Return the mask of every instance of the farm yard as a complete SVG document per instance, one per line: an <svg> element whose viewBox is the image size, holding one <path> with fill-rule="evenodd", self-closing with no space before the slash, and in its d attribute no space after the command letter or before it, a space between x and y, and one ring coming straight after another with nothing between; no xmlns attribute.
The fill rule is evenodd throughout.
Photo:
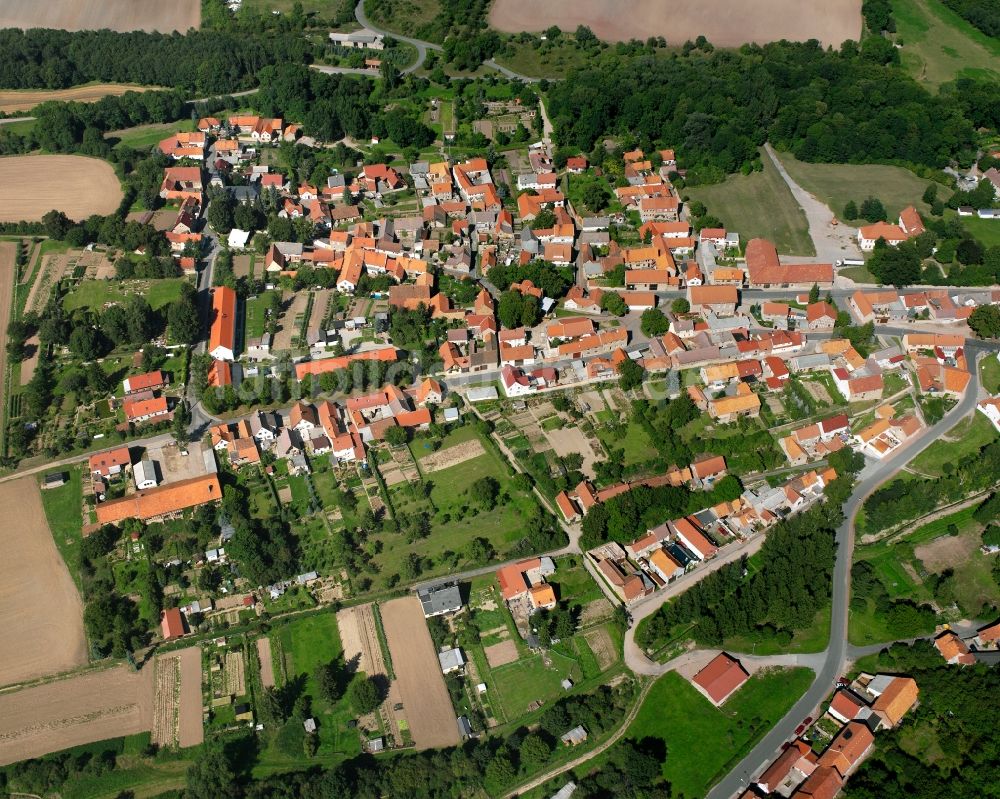
<svg viewBox="0 0 1000 799"><path fill-rule="evenodd" d="M716 46L733 47L750 42L763 43L785 39L796 41L816 39L827 45L838 46L846 39L858 40L861 32L860 0L834 0L813 8L809 14L801 14L797 3L786 0L753 0L735 6L725 0L710 0L700 3L690 0L672 5L669 14L664 12L663 5L655 0L641 0L631 5L626 15L614 0L558 0L541 4L528 0L496 0L489 14L490 26L502 32L542 31L554 24L568 31L585 24L601 39L612 41L645 40L651 36L664 36L672 45L703 35Z"/></svg>
<svg viewBox="0 0 1000 799"><path fill-rule="evenodd" d="M815 249L809 234L807 221L804 213L770 159L764 154L761 159L764 170L746 175L731 175L721 184L686 188L685 192L693 199L704 203L710 214L720 219L729 230L738 230L744 242L757 236L773 241L779 253L807 256L815 255Z"/></svg>
<svg viewBox="0 0 1000 799"><path fill-rule="evenodd" d="M72 219L79 220L94 214L107 214L115 210L122 199L123 193L117 176L109 163L95 158L67 155L32 155L0 158L0 222L17 221L37 221L50 210L60 210Z"/></svg>
<svg viewBox="0 0 1000 799"><path fill-rule="evenodd" d="M174 31L184 32L200 26L200 4L198 0L178 0L172 3L164 3L159 0L56 0L43 4L27 0L6 0L0 11L0 28L53 28L73 31L107 29L118 31L144 30L168 33Z"/></svg>
<svg viewBox="0 0 1000 799"><path fill-rule="evenodd" d="M422 749L457 745L460 741L454 713L444 681L434 646L425 624L419 600L414 595L393 600L380 606L387 641L403 704L406 710L410 734L417 749Z"/></svg>
<svg viewBox="0 0 1000 799"><path fill-rule="evenodd" d="M0 648L0 686L71 670L87 663L87 647L83 624L83 608L81 598L49 530L35 477L26 477L0 485L0 502L8 509L5 524L0 527L0 549L5 555L0 561L0 627L5 630L4 646Z"/></svg>
<svg viewBox="0 0 1000 799"><path fill-rule="evenodd" d="M106 96L119 96L130 91L141 92L157 88L132 84L102 83L91 83L66 89L50 90L0 90L0 112L9 113L29 111L42 102L54 101L73 102L95 102Z"/></svg>

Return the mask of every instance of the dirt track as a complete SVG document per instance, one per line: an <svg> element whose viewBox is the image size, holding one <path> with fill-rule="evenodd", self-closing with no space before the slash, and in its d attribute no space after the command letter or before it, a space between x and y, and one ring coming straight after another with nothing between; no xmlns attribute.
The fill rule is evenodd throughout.
<svg viewBox="0 0 1000 799"><path fill-rule="evenodd" d="M174 0L168 3L161 0L53 0L43 3L32 0L4 0L0 10L0 28L52 28L70 30L93 30L105 28L117 31L139 30L169 32L175 30L183 32L200 26L200 0Z"/></svg>
<svg viewBox="0 0 1000 799"><path fill-rule="evenodd" d="M0 158L0 221L40 220L45 213L54 209L62 210L70 219L82 219L92 214L108 214L116 209L123 196L121 186L112 166L107 162L94 158L65 155L38 155Z"/></svg>
<svg viewBox="0 0 1000 799"><path fill-rule="evenodd" d="M257 639L256 644L258 657L260 665L260 675L262 687L266 688L271 687L275 687L275 681L270 640L266 635Z"/></svg>
<svg viewBox="0 0 1000 799"><path fill-rule="evenodd" d="M0 685L8 685L72 669L87 663L87 648L82 619L83 609L81 598L54 542L46 521L36 480L30 476L0 485L0 506L5 509L5 519L0 528L0 628L4 632L0 650Z"/></svg>
<svg viewBox="0 0 1000 799"><path fill-rule="evenodd" d="M16 253L16 246L14 242L0 242L0 331L6 332L10 319L14 285ZM7 358L6 351L6 339L0 342L0 401L5 401L6 396L5 389ZM0 684L2 684L2 669L0 669ZM2 567L0 567L0 574L2 574Z"/></svg>
<svg viewBox="0 0 1000 799"><path fill-rule="evenodd" d="M415 747L419 749L453 746L460 743L456 719L431 638L426 625L419 600L413 595L379 605L396 678L402 697Z"/></svg>
<svg viewBox="0 0 1000 799"><path fill-rule="evenodd" d="M806 10L798 0L747 0L737 3L726 0L677 0L669 5L661 0L637 0L626 9L616 0L550 0L542 4L534 0L495 0L489 15L490 26L505 32L541 31L555 24L565 31L572 31L580 24L588 26L599 37L609 41L645 40L651 36L663 36L669 44L677 46L702 34L717 46L737 46L749 42L763 43L785 39L800 41L814 38L826 45L837 46L846 39L858 40L861 30L860 0L832 0L813 4Z"/></svg>
<svg viewBox="0 0 1000 799"><path fill-rule="evenodd" d="M153 668L149 667L137 673L123 665L111 669L98 671L72 678L0 695L0 765L95 741L149 731L152 718L152 688Z"/></svg>
<svg viewBox="0 0 1000 799"><path fill-rule="evenodd" d="M106 96L119 96L129 91L148 91L151 87L129 84L105 84L91 84L58 90L10 90L0 91L0 112L9 113L20 111L29 111L42 102L57 101L95 102Z"/></svg>

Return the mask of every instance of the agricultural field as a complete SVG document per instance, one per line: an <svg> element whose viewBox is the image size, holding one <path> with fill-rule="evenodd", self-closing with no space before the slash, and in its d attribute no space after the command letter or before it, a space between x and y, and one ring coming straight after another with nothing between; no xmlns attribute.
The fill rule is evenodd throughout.
<svg viewBox="0 0 1000 799"><path fill-rule="evenodd" d="M989 78L1000 80L1000 40L987 36L937 0L893 0L892 7L896 23L897 40L902 46L900 53L903 65L916 80L934 89L943 83L962 77Z"/></svg>
<svg viewBox="0 0 1000 799"><path fill-rule="evenodd" d="M629 7L629 13L621 13L621 7L613 0L557 0L541 4L527 0L498 0L492 6L489 16L489 26L504 32L541 31L553 25L569 31L580 25L587 25L599 38L610 41L644 40L651 36L664 36L672 45L704 34L716 46L729 47L751 42L763 43L785 39L796 41L816 39L827 45L838 46L846 39L858 40L861 32L860 1L856 0L835 0L812 8L809 14L800 14L798 4L784 0L754 0L736 5L722 0L674 5L669 14L663 14L663 5L653 0L641 0Z"/></svg>
<svg viewBox="0 0 1000 799"><path fill-rule="evenodd" d="M30 110L40 103L49 101L76 102L95 102L106 96L120 96L130 91L141 92L156 88L133 84L103 83L90 83L66 89L50 90L0 90L0 113L11 113Z"/></svg>
<svg viewBox="0 0 1000 799"><path fill-rule="evenodd" d="M804 668L761 671L752 677L718 709L677 672L666 673L652 688L625 736L637 740L652 737L664 742L667 754L662 773L670 784L673 796L702 797L716 780L724 774L786 713L812 682L812 672Z"/></svg>
<svg viewBox="0 0 1000 799"><path fill-rule="evenodd" d="M0 650L0 687L69 670L87 663L87 647L83 624L83 605L74 581L56 546L47 523L38 485L34 476L21 479L0 484L0 501L8 510L7 522L0 527L0 548L5 554L0 563L0 625L5 632L4 645ZM69 535L70 520L58 533ZM60 749L71 744L62 743L52 749Z"/></svg>
<svg viewBox="0 0 1000 799"><path fill-rule="evenodd" d="M94 214L107 214L115 210L121 201L123 193L117 176L109 163L98 159L71 155L31 155L0 158L0 222L28 220L36 221L49 211L55 209L63 212L72 219L79 220Z"/></svg>
<svg viewBox="0 0 1000 799"><path fill-rule="evenodd" d="M421 749L459 745L460 740L453 709L433 644L425 623L419 599L412 595L382 604L380 609L389 651L415 747Z"/></svg>
<svg viewBox="0 0 1000 799"><path fill-rule="evenodd" d="M765 154L762 158L763 170L746 175L731 175L722 184L685 188L684 193L705 204L710 214L722 220L728 229L738 231L744 241L757 237L762 237L773 241L780 253L808 256L816 255L809 233L807 220L804 213L770 159Z"/></svg>
<svg viewBox="0 0 1000 799"><path fill-rule="evenodd" d="M852 200L858 205L870 195L881 200L887 211L889 218L894 221L902 208L912 204L922 213L929 213L929 207L921 201L926 187L937 184L921 178L901 167L881 165L831 164L806 163L798 160L790 154L782 152L778 154L789 175L801 186L830 208L836 217L840 217L846 204Z"/></svg>
<svg viewBox="0 0 1000 799"><path fill-rule="evenodd" d="M183 32L200 26L201 12L199 0L178 0L172 3L164 3L157 0L55 0L42 4L26 0L6 0L0 11L0 28L50 28L74 31L108 29L119 31L131 31L135 30L168 32L175 31Z"/></svg>

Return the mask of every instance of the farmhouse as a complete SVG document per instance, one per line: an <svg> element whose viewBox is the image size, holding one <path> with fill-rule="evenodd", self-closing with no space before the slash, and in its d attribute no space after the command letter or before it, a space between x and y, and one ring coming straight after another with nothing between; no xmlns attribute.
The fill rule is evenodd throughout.
<svg viewBox="0 0 1000 799"><path fill-rule="evenodd" d="M236 314L237 296L235 290L225 286L220 286L213 289L212 308L213 315L211 323L209 346L209 353L215 360L231 361L235 359Z"/></svg>
<svg viewBox="0 0 1000 799"><path fill-rule="evenodd" d="M130 451L126 445L115 449L91 455L89 459L89 466L91 474L107 478L121 473L124 468L131 465Z"/></svg>
<svg viewBox="0 0 1000 799"><path fill-rule="evenodd" d="M718 707L748 679L749 675L739 661L725 653L720 653L693 677L692 683Z"/></svg>
<svg viewBox="0 0 1000 799"><path fill-rule="evenodd" d="M156 397L147 399L127 398L123 404L126 421L137 424L165 416L169 413L168 403L166 397Z"/></svg>
<svg viewBox="0 0 1000 799"><path fill-rule="evenodd" d="M190 198L201 204L203 188L201 167L177 167L169 167L164 170L164 178L161 184L160 197L168 200L184 200Z"/></svg>
<svg viewBox="0 0 1000 799"><path fill-rule="evenodd" d="M98 524L115 524L127 518L137 518L145 521L172 516L186 509L221 499L221 488L217 474L204 475L151 489L137 492L123 498L98 504L96 510Z"/></svg>
<svg viewBox="0 0 1000 799"><path fill-rule="evenodd" d="M688 286L688 301L692 313L700 313L706 310L710 310L718 316L731 316L735 314L738 301L738 289L733 286Z"/></svg>
<svg viewBox="0 0 1000 799"><path fill-rule="evenodd" d="M163 373L159 370L130 377L123 380L123 389L126 396L145 391L154 391L166 387L166 379Z"/></svg>
<svg viewBox="0 0 1000 799"><path fill-rule="evenodd" d="M833 264L781 264L774 244L764 239L751 239L747 244L745 254L748 284L751 288L763 288L810 287L814 284L824 287L833 285L834 273Z"/></svg>

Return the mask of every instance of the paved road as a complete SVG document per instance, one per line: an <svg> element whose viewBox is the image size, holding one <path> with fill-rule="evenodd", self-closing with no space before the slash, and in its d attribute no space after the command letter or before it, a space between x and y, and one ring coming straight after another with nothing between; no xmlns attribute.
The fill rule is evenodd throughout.
<svg viewBox="0 0 1000 799"><path fill-rule="evenodd" d="M368 19L363 8L364 0L360 0L355 8L355 17L360 25L384 36L408 43L417 49L417 59L415 63L402 70L403 74L413 72L421 67L426 59L427 50L444 51L441 45L379 28ZM529 83L539 82L539 78L529 77L513 71L499 64L493 60L483 62L486 66L499 72L508 78Z"/></svg>
<svg viewBox="0 0 1000 799"><path fill-rule="evenodd" d="M855 242L857 229L841 223L834 227L830 226L835 214L827 206L796 183L791 177L768 142L764 149L805 214L808 222L810 235L816 251L815 261L823 263L833 263L840 259L860 257L860 252Z"/></svg>
<svg viewBox="0 0 1000 799"><path fill-rule="evenodd" d="M964 397L943 419L906 443L887 461L870 463L861 473L854 491L844 506L845 521L836 533L837 550L832 589L832 610L830 642L824 654L825 660L813 684L783 719L779 721L751 752L708 794L708 799L728 799L746 788L749 781L761 771L775 756L783 743L793 737L795 729L807 715L816 715L816 710L832 689L848 660L849 652L847 632L850 591L850 574L855 538L854 521L865 499L874 491L897 474L905 465L969 414L974 413L979 394L978 358L984 349L969 347L972 379Z"/></svg>

